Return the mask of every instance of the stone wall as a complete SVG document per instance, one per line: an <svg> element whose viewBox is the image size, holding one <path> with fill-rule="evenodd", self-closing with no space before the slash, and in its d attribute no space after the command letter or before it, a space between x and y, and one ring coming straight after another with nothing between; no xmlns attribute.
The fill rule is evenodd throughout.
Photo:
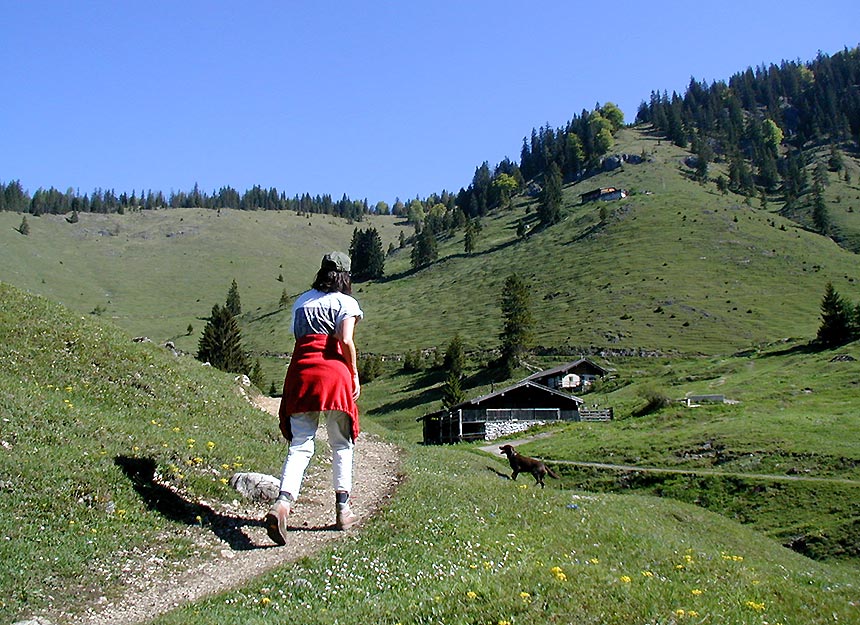
<svg viewBox="0 0 860 625"><path fill-rule="evenodd" d="M539 425L544 425L545 421L523 421L515 420L511 421L487 422L485 428L485 440L494 440L501 437L518 433Z"/></svg>

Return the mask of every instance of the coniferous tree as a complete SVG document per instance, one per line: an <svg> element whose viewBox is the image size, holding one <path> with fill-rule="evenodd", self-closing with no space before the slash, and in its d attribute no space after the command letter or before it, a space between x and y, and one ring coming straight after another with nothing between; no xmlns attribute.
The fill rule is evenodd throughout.
<svg viewBox="0 0 860 625"><path fill-rule="evenodd" d="M265 378L259 358L256 358L248 376L253 385L257 388L261 390L264 388Z"/></svg>
<svg viewBox="0 0 860 625"><path fill-rule="evenodd" d="M234 317L241 315L241 305L237 282L234 278L227 295L225 307Z"/></svg>
<svg viewBox="0 0 860 625"><path fill-rule="evenodd" d="M385 255L382 248L382 241L376 228L369 228L364 231L355 228L349 250L351 261L351 271L352 279L357 281L383 278L384 272Z"/></svg>
<svg viewBox="0 0 860 625"><path fill-rule="evenodd" d="M472 219L468 219L465 226L464 235L464 252L469 255L471 255L475 248L475 240L477 236L477 232L474 221Z"/></svg>
<svg viewBox="0 0 860 625"><path fill-rule="evenodd" d="M506 280L501 296L501 306L503 318L503 328L500 335L501 345L501 356L500 363L507 378L511 376L529 348L532 335L533 316L532 316L529 291L522 279L513 273Z"/></svg>
<svg viewBox="0 0 860 625"><path fill-rule="evenodd" d="M25 214L22 218L21 224L18 229L19 233L25 235L29 235L30 231L30 227Z"/></svg>
<svg viewBox="0 0 860 625"><path fill-rule="evenodd" d="M280 297L278 306L282 309L287 307L291 303L288 295L286 289L283 289Z"/></svg>
<svg viewBox="0 0 860 625"><path fill-rule="evenodd" d="M443 409L449 410L453 407L461 403L466 399L465 394L462 388L460 377L452 371L448 371L445 382L442 388L443 395L442 402Z"/></svg>
<svg viewBox="0 0 860 625"><path fill-rule="evenodd" d="M835 144L832 144L830 150L830 155L828 159L828 166L830 170L834 172L838 172L842 170L844 166L844 162L841 153Z"/></svg>
<svg viewBox="0 0 860 625"><path fill-rule="evenodd" d="M813 188L812 198L813 196L812 217L814 226L817 232L825 236L829 235L831 226L829 214L823 196L823 192L821 187L816 179Z"/></svg>
<svg viewBox="0 0 860 625"><path fill-rule="evenodd" d="M846 301L841 297L829 281L825 288L825 292L820 306L821 314L821 323L817 333L817 342L826 347L832 347L844 344L853 339L853 311Z"/></svg>
<svg viewBox="0 0 860 625"><path fill-rule="evenodd" d="M562 177L559 169L553 162L550 166L546 174L538 208L538 215L542 226L549 226L559 222L561 218L562 194Z"/></svg>
<svg viewBox="0 0 860 625"><path fill-rule="evenodd" d="M438 259L438 249L436 237L431 228L425 228L417 236L411 255L411 264L413 268L419 268L427 265Z"/></svg>
<svg viewBox="0 0 860 625"><path fill-rule="evenodd" d="M447 371L455 373L458 378L462 376L464 372L466 359L462 340L459 334L455 334L451 341L448 345L445 352L443 362L443 366Z"/></svg>
<svg viewBox="0 0 860 625"><path fill-rule="evenodd" d="M368 355L368 356L361 358L358 363L359 377L361 383L363 384L371 382L382 374L383 368L383 360L381 356L375 355Z"/></svg>
<svg viewBox="0 0 860 625"><path fill-rule="evenodd" d="M214 307L200 338L198 345L197 359L205 362L209 362L212 366L224 371L236 373L248 373L250 368L244 351L242 347L240 330L237 321L226 306L222 307L216 304Z"/></svg>
<svg viewBox="0 0 860 625"><path fill-rule="evenodd" d="M528 232L528 228L526 224L524 219L520 219L517 225L516 236L520 239L524 239Z"/></svg>

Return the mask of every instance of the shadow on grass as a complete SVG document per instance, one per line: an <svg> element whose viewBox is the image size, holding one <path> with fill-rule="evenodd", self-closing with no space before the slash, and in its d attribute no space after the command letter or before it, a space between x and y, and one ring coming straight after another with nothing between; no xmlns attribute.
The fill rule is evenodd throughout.
<svg viewBox="0 0 860 625"><path fill-rule="evenodd" d="M500 471L496 468L491 466L487 466L487 469L502 478L503 478L507 480L511 480L512 479L510 475L501 471Z"/></svg>
<svg viewBox="0 0 860 625"><path fill-rule="evenodd" d="M810 355L826 351L832 349L811 343L801 343L783 349L779 349L762 353L758 356L761 358L767 358L780 356L798 355L796 354L806 355Z"/></svg>
<svg viewBox="0 0 860 625"><path fill-rule="evenodd" d="M244 551L265 548L252 542L248 536L242 531L242 527L263 527L262 520L228 516L217 512L207 505L190 501L181 495L158 481L155 476L156 462L151 458L139 458L120 455L115 458L114 462L130 480L135 490L149 509L172 521L191 526L209 527L215 535L226 543L235 551Z"/></svg>
<svg viewBox="0 0 860 625"><path fill-rule="evenodd" d="M427 404L441 399L441 391L437 388L429 388L419 393L413 394L401 399L383 404L367 412L368 415L384 415L389 413L413 409L423 404Z"/></svg>

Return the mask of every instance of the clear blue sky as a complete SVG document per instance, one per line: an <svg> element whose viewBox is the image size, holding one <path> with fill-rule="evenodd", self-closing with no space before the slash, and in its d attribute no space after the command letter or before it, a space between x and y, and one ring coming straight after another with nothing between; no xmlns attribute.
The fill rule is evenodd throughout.
<svg viewBox="0 0 860 625"><path fill-rule="evenodd" d="M177 1L78 1L0 0L4 24L0 38L0 75L5 88L0 104L0 181L20 180L31 193L41 186L90 192L95 187L131 190L190 190L196 182L207 192L229 184L241 192L256 184L298 194L305 192L389 202L467 186L478 164L518 158L523 137L541 125L562 126L576 114L608 101L618 104L629 122L653 90L683 93L690 79L722 80L747 67L789 60L809 61L820 51L831 54L860 44L860 4L857 0L680 2L609 2L473 0L329 2L286 0L265 2Z"/></svg>

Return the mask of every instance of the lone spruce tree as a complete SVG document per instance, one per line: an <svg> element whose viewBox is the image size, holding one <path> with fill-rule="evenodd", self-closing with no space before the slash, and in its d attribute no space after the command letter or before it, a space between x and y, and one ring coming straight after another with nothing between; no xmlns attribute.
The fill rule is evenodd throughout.
<svg viewBox="0 0 860 625"><path fill-rule="evenodd" d="M225 308L235 317L241 315L241 305L237 282L234 278L227 295Z"/></svg>
<svg viewBox="0 0 860 625"><path fill-rule="evenodd" d="M355 228L349 250L351 259L352 275L353 281L359 281L383 278L385 257L380 236L376 228L372 227L362 231Z"/></svg>
<svg viewBox="0 0 860 625"><path fill-rule="evenodd" d="M446 380L442 388L443 395L442 402L443 409L449 410L453 407L465 401L465 394L462 389L460 377L450 370L446 376Z"/></svg>
<svg viewBox="0 0 860 625"><path fill-rule="evenodd" d="M443 361L443 368L448 371L453 373L460 379L464 372L466 359L462 340L459 334L455 334L446 349Z"/></svg>
<svg viewBox="0 0 860 625"><path fill-rule="evenodd" d="M512 273L506 280L501 297L501 306L503 317L503 328L500 335L501 345L501 354L500 363L505 376L510 378L528 350L532 336L533 318L530 307L530 295L527 287L520 277Z"/></svg>
<svg viewBox="0 0 860 625"><path fill-rule="evenodd" d="M216 304L205 326L198 344L197 360L208 362L214 367L227 372L247 374L250 369L248 361L242 346L239 327L235 318L226 307L222 307Z"/></svg>
<svg viewBox="0 0 860 625"><path fill-rule="evenodd" d="M442 403L443 407L447 410L456 405L465 401L465 393L462 388L461 381L463 376L465 365L465 354L462 341L458 333L456 334L447 347L444 356L443 363L443 367L446 371L446 379L442 389L443 394Z"/></svg>
<svg viewBox="0 0 860 625"><path fill-rule="evenodd" d="M835 347L851 341L854 337L853 318L853 311L849 305L834 288L832 283L828 282L825 288L825 292L820 306L821 312L821 324L817 333L817 342L825 347Z"/></svg>

